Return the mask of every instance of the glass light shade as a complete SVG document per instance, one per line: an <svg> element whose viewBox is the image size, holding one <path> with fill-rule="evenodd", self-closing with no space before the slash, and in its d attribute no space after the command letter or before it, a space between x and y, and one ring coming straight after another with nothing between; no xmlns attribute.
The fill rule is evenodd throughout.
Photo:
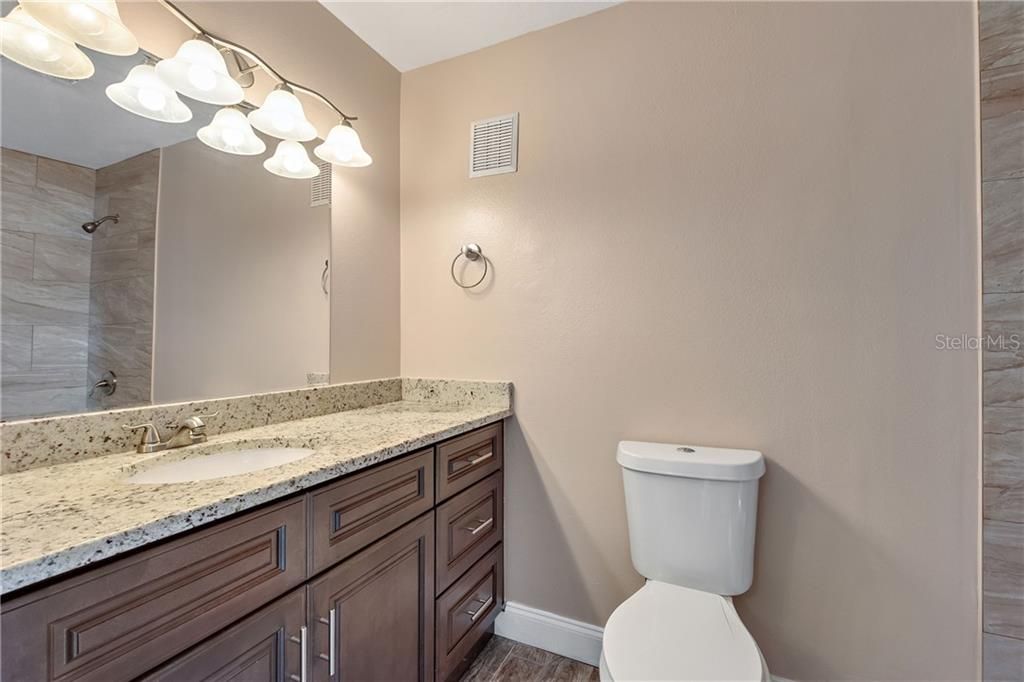
<svg viewBox="0 0 1024 682"><path fill-rule="evenodd" d="M366 167L372 165L372 157L366 152L364 150L360 149L354 156L351 162L342 165L350 167Z"/></svg>
<svg viewBox="0 0 1024 682"><path fill-rule="evenodd" d="M21 0L21 5L36 20L68 40L103 53L125 56L135 54L139 48L137 39L121 20L115 0Z"/></svg>
<svg viewBox="0 0 1024 682"><path fill-rule="evenodd" d="M363 148L358 134L347 121L333 127L329 132L325 141L314 149L314 153L320 158L333 164L351 167L369 166L372 161Z"/></svg>
<svg viewBox="0 0 1024 682"><path fill-rule="evenodd" d="M301 103L293 93L285 89L276 89L268 94L262 106L248 114L249 121L254 128L268 135L290 141L309 141L316 137L315 127L307 120Z"/></svg>
<svg viewBox="0 0 1024 682"><path fill-rule="evenodd" d="M266 145L253 131L245 115L237 109L228 107L217 111L211 123L198 131L198 138L210 147L229 153L243 155L255 155L263 153L266 149Z"/></svg>
<svg viewBox="0 0 1024 682"><path fill-rule="evenodd" d="M150 64L140 64L131 69L124 81L110 85L105 89L109 99L122 108L135 114L157 121L172 123L188 122L192 117L192 112L178 97L176 92L159 78L154 67Z"/></svg>
<svg viewBox="0 0 1024 682"><path fill-rule="evenodd" d="M77 46L42 25L18 6L13 9L8 15L0 20L0 54L25 67L45 74L67 79L78 80L91 77L95 70L93 63Z"/></svg>
<svg viewBox="0 0 1024 682"><path fill-rule="evenodd" d="M316 177L320 171L317 165L310 160L304 146L298 142L286 140L279 143L273 156L263 162L264 168L274 174L282 177L298 179L306 179Z"/></svg>
<svg viewBox="0 0 1024 682"><path fill-rule="evenodd" d="M190 98L203 102L219 105L230 105L242 102L244 95L242 87L230 77L223 57L216 47L204 40L190 39L180 46L174 57L162 60L156 65L156 73L171 87Z"/></svg>

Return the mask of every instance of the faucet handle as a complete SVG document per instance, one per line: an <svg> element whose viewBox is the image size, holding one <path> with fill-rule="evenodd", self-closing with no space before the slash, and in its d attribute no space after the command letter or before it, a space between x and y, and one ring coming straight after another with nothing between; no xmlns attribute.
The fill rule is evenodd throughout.
<svg viewBox="0 0 1024 682"><path fill-rule="evenodd" d="M143 430L138 443L140 446L149 445L156 445L160 444L161 440L157 427L152 423L146 423L135 425L122 425L122 430L131 431Z"/></svg>
<svg viewBox="0 0 1024 682"><path fill-rule="evenodd" d="M200 415L194 415L182 420L181 425L194 431L201 432L205 429L206 425L205 420L218 416L221 413L218 411L210 414Z"/></svg>

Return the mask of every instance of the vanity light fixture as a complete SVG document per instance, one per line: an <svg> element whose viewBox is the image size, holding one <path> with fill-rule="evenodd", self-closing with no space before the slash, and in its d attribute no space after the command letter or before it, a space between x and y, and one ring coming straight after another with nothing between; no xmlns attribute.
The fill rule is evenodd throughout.
<svg viewBox="0 0 1024 682"><path fill-rule="evenodd" d="M35 19L54 32L68 40L97 51L114 55L126 56L135 54L139 48L137 39L121 20L115 0L21 0L20 5Z"/></svg>
<svg viewBox="0 0 1024 682"><path fill-rule="evenodd" d="M192 117L192 111L178 98L177 93L159 77L152 63L138 64L130 70L124 81L108 86L105 91L108 98L123 109L146 118L162 122L177 123L189 121Z"/></svg>
<svg viewBox="0 0 1024 682"><path fill-rule="evenodd" d="M190 121L193 112L177 97L177 92L202 102L230 107L244 100L243 88L254 84L253 72L260 68L279 84L265 99L263 105L246 116L234 107L220 110L210 124L199 130L199 139L211 147L231 153L247 155L261 154L267 146L252 131L252 127L282 140L272 157L263 162L268 171L289 178L313 178L320 172L300 142L316 139L317 131L306 115L296 92L320 101L340 117L340 123L332 128L324 142L315 149L318 157L331 163L349 167L368 167L372 162L352 124L358 118L346 114L320 92L288 80L255 53L241 45L208 32L169 0L156 0L196 36L182 44L173 57L133 67L124 81L110 85L105 92L114 103L133 113L162 122ZM42 73L69 79L88 79L96 71L91 61L74 43L110 54L131 55L139 50L138 41L121 21L116 0L21 0L21 4L0 21L0 55ZM230 71L225 60L225 54L233 63Z"/></svg>
<svg viewBox="0 0 1024 682"><path fill-rule="evenodd" d="M363 167L372 164L372 159L363 148L358 134L346 118L330 130L325 141L314 149L314 154L321 159L337 165L352 167Z"/></svg>
<svg viewBox="0 0 1024 682"><path fill-rule="evenodd" d="M200 35L183 43L178 49L174 57L162 60L156 64L156 72L167 84L182 94L199 101L217 105L232 105L242 102L244 95L242 87L230 77L223 55L213 44Z"/></svg>
<svg viewBox="0 0 1024 682"><path fill-rule="evenodd" d="M299 141L284 140L279 143L273 156L263 162L264 168L270 172L281 177L297 179L307 179L315 177L320 173L319 167L310 160L305 148Z"/></svg>
<svg viewBox="0 0 1024 682"><path fill-rule="evenodd" d="M266 134L283 140L300 141L313 140L317 135L316 129L306 118L302 104L287 85L281 83L267 95L262 106L248 114L248 119L254 128Z"/></svg>
<svg viewBox="0 0 1024 682"><path fill-rule="evenodd" d="M267 62L246 47L211 33L194 21L169 0L158 0L160 4L191 30L228 54L235 62L235 80L247 86L252 83L252 71L260 68L280 85L265 98L263 106L249 114L249 122L258 130L287 141L304 141L314 139L318 133L307 119L296 94L301 94L319 101L337 114L343 125L353 132L352 123L358 119L342 111L332 102L319 92L286 79ZM348 158L348 133L340 133L345 136L340 154L331 154L325 148L323 159L337 159L337 164L352 167L363 167L371 164L372 160L355 134L356 148ZM328 150L334 146L326 142ZM303 149L303 156L308 159Z"/></svg>
<svg viewBox="0 0 1024 682"><path fill-rule="evenodd" d="M74 44L47 28L27 13L23 7L17 5L8 15L0 19L0 54L25 67L47 75L74 80L86 79L93 75L95 68L90 58Z"/></svg>
<svg viewBox="0 0 1024 682"><path fill-rule="evenodd" d="M266 145L253 131L244 113L233 107L227 107L217 111L211 123L198 131L198 138L207 145L215 149L229 153L241 155L257 155L263 153L266 149Z"/></svg>

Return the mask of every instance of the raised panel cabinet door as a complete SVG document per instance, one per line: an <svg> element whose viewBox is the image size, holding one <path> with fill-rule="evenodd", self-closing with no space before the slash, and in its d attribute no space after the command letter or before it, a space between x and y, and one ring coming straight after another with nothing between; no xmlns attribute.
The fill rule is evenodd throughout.
<svg viewBox="0 0 1024 682"><path fill-rule="evenodd" d="M311 506L310 523L311 565L310 576L342 560L432 508L434 504L434 448L429 448L344 478L310 493Z"/></svg>
<svg viewBox="0 0 1024 682"><path fill-rule="evenodd" d="M301 587L195 647L175 660L143 678L147 682L290 682L302 680L303 656L302 639L306 616L306 589Z"/></svg>
<svg viewBox="0 0 1024 682"><path fill-rule="evenodd" d="M429 512L332 569L309 586L309 621L311 629L312 680L336 682L430 682L433 678L434 632L434 513Z"/></svg>
<svg viewBox="0 0 1024 682"><path fill-rule="evenodd" d="M131 681L304 582L306 566L305 499L299 498L224 521L3 603L0 612L3 681L94 680L101 682Z"/></svg>

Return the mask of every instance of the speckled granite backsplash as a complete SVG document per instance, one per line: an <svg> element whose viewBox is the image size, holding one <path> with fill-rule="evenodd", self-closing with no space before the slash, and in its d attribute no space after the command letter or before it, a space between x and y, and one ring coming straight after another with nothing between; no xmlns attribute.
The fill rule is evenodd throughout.
<svg viewBox="0 0 1024 682"><path fill-rule="evenodd" d="M512 384L508 382L484 381L469 381L421 378L403 378L401 391L403 401L432 402L450 405L468 405L506 407L510 404Z"/></svg>
<svg viewBox="0 0 1024 682"><path fill-rule="evenodd" d="M209 435L214 435L405 400L433 402L456 405L509 402L512 384L501 382L466 382L447 380L390 378L386 379L329 385L279 392L25 420L0 424L0 444L3 450L0 473L7 474L34 468L84 460L89 458L133 450L138 435L121 429L122 425L151 422L157 425L164 437L183 419L192 415L219 412L219 416L207 420Z"/></svg>

